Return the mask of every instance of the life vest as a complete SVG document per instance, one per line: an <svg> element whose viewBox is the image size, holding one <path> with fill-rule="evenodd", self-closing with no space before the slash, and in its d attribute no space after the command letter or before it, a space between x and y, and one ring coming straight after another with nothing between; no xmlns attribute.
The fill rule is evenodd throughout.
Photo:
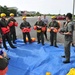
<svg viewBox="0 0 75 75"><path fill-rule="evenodd" d="M56 28L53 29L49 28L46 30L49 32L54 31L55 33L56 29Z"/></svg>
<svg viewBox="0 0 75 75"><path fill-rule="evenodd" d="M28 32L32 31L31 30L30 28L23 28L22 31L23 33Z"/></svg>
<svg viewBox="0 0 75 75"><path fill-rule="evenodd" d="M16 22L11 21L8 25L10 26L10 27L14 25L14 26L18 26L18 23Z"/></svg>
<svg viewBox="0 0 75 75"><path fill-rule="evenodd" d="M61 22L59 21L57 21L59 25L60 28L61 26ZM58 31L59 33L60 29L59 27Z"/></svg>
<svg viewBox="0 0 75 75"><path fill-rule="evenodd" d="M8 68L7 66L4 70L0 70L0 75L5 75L8 70Z"/></svg>
<svg viewBox="0 0 75 75"><path fill-rule="evenodd" d="M30 32L32 30L29 28L27 28L27 32Z"/></svg>
<svg viewBox="0 0 75 75"><path fill-rule="evenodd" d="M46 31L46 27L42 27L42 31L45 32Z"/></svg>
<svg viewBox="0 0 75 75"><path fill-rule="evenodd" d="M51 32L51 30L56 33L58 32L58 29L54 28L53 30L50 28L48 28L47 31L50 32Z"/></svg>
<svg viewBox="0 0 75 75"><path fill-rule="evenodd" d="M37 30L37 26L34 26L33 29L36 30Z"/></svg>
<svg viewBox="0 0 75 75"><path fill-rule="evenodd" d="M57 33L58 32L60 31L60 27L61 25L60 21L57 21L59 26L59 29L55 28L54 27L53 32ZM47 31L49 32L53 29L48 28Z"/></svg>
<svg viewBox="0 0 75 75"><path fill-rule="evenodd" d="M49 32L52 30L49 28L46 30Z"/></svg>
<svg viewBox="0 0 75 75"><path fill-rule="evenodd" d="M18 22L15 22L14 25L17 26L18 26Z"/></svg>
<svg viewBox="0 0 75 75"><path fill-rule="evenodd" d="M10 28L12 25L13 27L14 22L12 21L8 24Z"/></svg>
<svg viewBox="0 0 75 75"><path fill-rule="evenodd" d="M50 72L46 72L46 75L51 75L51 73Z"/></svg>
<svg viewBox="0 0 75 75"><path fill-rule="evenodd" d="M53 32L57 33L58 31L59 30L55 28L54 27Z"/></svg>
<svg viewBox="0 0 75 75"><path fill-rule="evenodd" d="M31 41L34 42L36 41L36 38L31 38Z"/></svg>
<svg viewBox="0 0 75 75"><path fill-rule="evenodd" d="M9 26L5 27L1 27L2 33L5 34L9 32L10 32L10 30Z"/></svg>
<svg viewBox="0 0 75 75"><path fill-rule="evenodd" d="M28 42L29 41L27 37L26 38L26 42Z"/></svg>
<svg viewBox="0 0 75 75"><path fill-rule="evenodd" d="M31 38L31 42L35 42L36 40L36 38ZM26 36L26 42L29 42L28 38Z"/></svg>

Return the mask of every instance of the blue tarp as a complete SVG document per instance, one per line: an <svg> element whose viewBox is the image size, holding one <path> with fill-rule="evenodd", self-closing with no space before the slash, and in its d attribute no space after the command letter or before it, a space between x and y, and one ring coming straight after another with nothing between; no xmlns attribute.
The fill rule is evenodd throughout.
<svg viewBox="0 0 75 75"><path fill-rule="evenodd" d="M35 42L31 44L27 43L28 44L24 44L22 40L18 40L15 42L17 42L16 46L18 47L15 49L10 48L8 44L9 51L7 51L5 50L10 58L11 58L10 61L8 68L8 71L6 75L44 75L47 73L45 72L50 72L51 74L52 75L66 75L71 68L75 68L75 48L73 47L71 47L71 63L67 64L63 64L63 62L65 59L60 57L63 55L64 55L64 46L62 44L58 44L59 48L58 48L51 46L48 44L46 43L43 47L42 44L37 44L37 42Z"/></svg>

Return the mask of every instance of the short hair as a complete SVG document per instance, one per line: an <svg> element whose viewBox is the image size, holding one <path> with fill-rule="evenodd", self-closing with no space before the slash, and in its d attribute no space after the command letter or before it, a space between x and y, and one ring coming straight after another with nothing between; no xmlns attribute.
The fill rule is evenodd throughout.
<svg viewBox="0 0 75 75"><path fill-rule="evenodd" d="M72 19L72 14L71 13L67 13L66 16L67 17L70 19Z"/></svg>

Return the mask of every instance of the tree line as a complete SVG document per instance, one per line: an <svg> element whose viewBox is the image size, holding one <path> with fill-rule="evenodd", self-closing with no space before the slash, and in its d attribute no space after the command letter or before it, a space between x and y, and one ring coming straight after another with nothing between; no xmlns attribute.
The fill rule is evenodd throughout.
<svg viewBox="0 0 75 75"><path fill-rule="evenodd" d="M13 9L10 9L6 6L0 6L0 14L3 13L4 13L9 17L10 12L11 13L14 13L15 16L17 16L17 10L12 8Z"/></svg>

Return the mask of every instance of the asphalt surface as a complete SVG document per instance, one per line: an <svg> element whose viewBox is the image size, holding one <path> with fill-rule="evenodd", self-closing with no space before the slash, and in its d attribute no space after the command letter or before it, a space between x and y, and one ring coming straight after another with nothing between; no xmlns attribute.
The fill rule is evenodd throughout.
<svg viewBox="0 0 75 75"><path fill-rule="evenodd" d="M38 17L27 17L27 21L31 24L32 28L31 33L31 37L33 37L37 38L36 33L35 29L34 31L33 28L34 25L38 19ZM18 28L17 26L16 29L17 38L21 38L22 40L22 33L20 29L20 25L22 21L22 17L17 17L15 18L19 24ZM57 35L57 42L60 43L64 43L64 35L61 35L59 32ZM61 28L64 21L65 23L65 20L59 20L61 23ZM50 40L50 34L51 33L47 32L48 39ZM50 23L51 19L50 16L49 18L48 16L47 18ZM73 37L75 43L75 35L74 33L74 36ZM44 38L45 42L50 42L45 40L47 39ZM42 16L42 18L43 18L43 17ZM75 33L75 30L74 32Z"/></svg>

